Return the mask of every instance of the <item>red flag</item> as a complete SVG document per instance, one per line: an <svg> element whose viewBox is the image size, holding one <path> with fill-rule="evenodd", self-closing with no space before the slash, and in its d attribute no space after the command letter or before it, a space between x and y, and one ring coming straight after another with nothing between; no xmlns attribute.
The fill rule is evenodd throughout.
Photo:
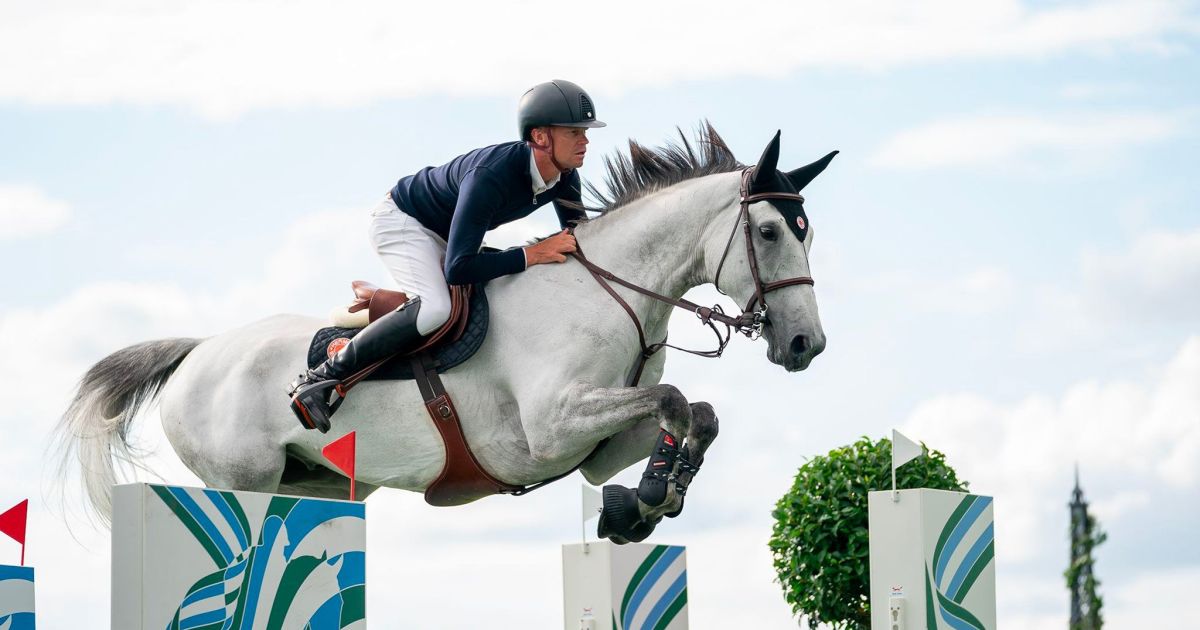
<svg viewBox="0 0 1200 630"><path fill-rule="evenodd" d="M27 498L0 515L0 532L7 535L15 540L22 545L21 565L24 566L24 556L28 501Z"/></svg>
<svg viewBox="0 0 1200 630"><path fill-rule="evenodd" d="M356 432L353 431L325 446L322 451L323 456L340 470L350 477L350 499L355 501L355 458Z"/></svg>

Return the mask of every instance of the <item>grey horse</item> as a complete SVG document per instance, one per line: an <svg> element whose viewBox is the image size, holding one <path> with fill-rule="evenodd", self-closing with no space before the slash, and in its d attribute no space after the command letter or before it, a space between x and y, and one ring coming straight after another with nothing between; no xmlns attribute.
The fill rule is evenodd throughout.
<svg viewBox="0 0 1200 630"><path fill-rule="evenodd" d="M119 350L88 370L57 431L66 446L63 463L80 463L89 499L103 519L109 518L117 460L132 457L126 439L136 413L158 397L165 434L184 464L210 487L346 499L347 483L321 455L321 448L335 436L357 430L359 498L382 486L423 492L444 468L444 450L414 381L367 381L358 385L335 417L334 436L303 430L289 409L281 387L304 367L310 338L327 322L296 315L277 315L207 339L178 338L147 342ZM599 484L650 455L662 430L681 437L692 467L699 465L717 433L717 416L708 402L690 402L677 387L660 383L666 352L652 355L637 386L626 385L642 350L632 321L579 262L571 260L495 280L485 287L491 310L490 333L474 357L441 377L458 410L467 442L484 469L501 481L525 486L578 468L590 483ZM694 147L681 132L682 143L652 150L630 142L630 154L608 160L609 193L599 193L605 212L575 228L576 239L590 260L622 278L673 299L693 288L711 282L739 304L747 304L756 293L749 249L740 237L745 226L753 242L753 258L763 282L810 275L808 256L814 234L806 222L769 199L748 204L748 226L741 225L743 168L711 126L704 127ZM791 372L805 369L826 344L812 285L796 284L769 293L770 309L760 330L769 360ZM791 172L778 172L779 134L775 134L753 174L798 192L822 170L833 155ZM637 500L637 513L619 528L644 534L664 515L675 515L682 508L684 484L671 485L660 504ZM643 324L648 340L663 340L673 306L617 286Z"/></svg>

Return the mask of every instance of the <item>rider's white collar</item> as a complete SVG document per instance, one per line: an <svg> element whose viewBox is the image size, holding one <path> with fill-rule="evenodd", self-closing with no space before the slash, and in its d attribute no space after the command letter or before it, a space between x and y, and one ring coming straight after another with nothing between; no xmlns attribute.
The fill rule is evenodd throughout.
<svg viewBox="0 0 1200 630"><path fill-rule="evenodd" d="M544 181L538 169L533 150L530 150L530 170L532 182L533 192L536 195L540 194L557 184L562 174L557 174L548 182Z"/></svg>

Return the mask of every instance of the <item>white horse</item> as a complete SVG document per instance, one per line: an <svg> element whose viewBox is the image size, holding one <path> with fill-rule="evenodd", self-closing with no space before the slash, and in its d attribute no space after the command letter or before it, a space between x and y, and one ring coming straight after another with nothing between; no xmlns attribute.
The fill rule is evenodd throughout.
<svg viewBox="0 0 1200 630"><path fill-rule="evenodd" d="M698 466L717 432L717 418L710 404L690 401L674 386L660 383L666 352L657 353L648 361L638 387L624 386L642 350L631 320L579 262L572 260L493 280L486 288L490 309L490 332L475 356L441 376L459 413L465 438L480 464L495 478L515 485L532 484L578 468L590 483L599 484L652 453L662 429L682 438L692 464ZM89 369L58 428L66 465L77 458L90 501L104 520L109 518L116 462L131 457L126 438L135 414L158 397L166 436L185 465L210 487L346 498L348 483L320 454L332 437L302 428L290 410L283 386L305 367L310 338L326 322L303 316L279 315L206 339L171 339L141 343L113 353ZM700 133L698 154L688 142L652 151L631 142L629 155L608 162L610 194L604 214L576 227L576 238L590 260L622 278L674 299L701 284L719 282L717 288L744 305L757 293L749 254L753 254L763 282L810 275L808 256L813 236L802 218L796 231L776 201L758 201L747 205L753 252L749 252L741 230L740 165L710 125ZM356 387L333 420L335 435L358 431L357 474L360 498L382 486L423 492L444 468L444 447L413 381L366 381ZM812 285L796 284L769 293L769 315L761 329L770 361L790 371L803 370L826 345ZM620 498L637 498L637 513L601 532L619 542L643 539L664 514L674 516L682 507L682 492L691 476L676 465L665 501L655 505L628 489ZM753 173L756 185L797 192L827 165L831 156L790 173L776 171L780 137L776 134ZM664 339L672 306L618 286L644 326L648 341Z"/></svg>

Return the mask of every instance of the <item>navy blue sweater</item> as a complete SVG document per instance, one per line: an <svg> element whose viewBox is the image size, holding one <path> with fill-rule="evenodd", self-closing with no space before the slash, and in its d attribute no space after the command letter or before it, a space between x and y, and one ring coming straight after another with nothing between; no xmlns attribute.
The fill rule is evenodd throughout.
<svg viewBox="0 0 1200 630"><path fill-rule="evenodd" d="M530 170L530 148L523 142L512 142L481 148L462 155L441 166L425 168L400 180L390 194L400 209L446 240L447 248L444 270L448 284L471 284L522 271L526 268L524 254L519 248L493 253L479 253L485 232L528 215L541 206L553 201L562 227L567 227L569 222L586 217L582 211L564 207L556 201L562 199L579 202L581 198L579 174L573 170L563 174L555 185L535 197Z"/></svg>

